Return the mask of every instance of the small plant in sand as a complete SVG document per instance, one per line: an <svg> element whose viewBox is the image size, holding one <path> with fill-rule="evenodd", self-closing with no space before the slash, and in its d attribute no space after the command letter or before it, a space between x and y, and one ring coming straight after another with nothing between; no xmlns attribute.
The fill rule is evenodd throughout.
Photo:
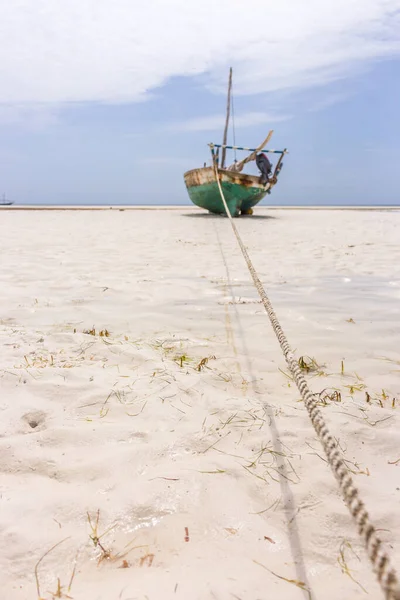
<svg viewBox="0 0 400 600"><path fill-rule="evenodd" d="M61 584L60 578L57 578L57 587L55 591L53 592L49 591L48 593L51 594L51 599L54 600L60 598L60 599L64 598L65 599L72 600L72 596L68 595L68 593L64 592L64 588ZM71 591L70 590L70 584L67 589L67 592Z"/></svg>
<svg viewBox="0 0 400 600"><path fill-rule="evenodd" d="M298 360L298 364L301 370L306 372L308 373L314 371L315 371L319 368L317 363L314 358L312 358L305 356L301 356Z"/></svg>
<svg viewBox="0 0 400 600"><path fill-rule="evenodd" d="M215 356L203 357L198 363L195 357L190 357L186 354L181 354L183 355L178 355L173 358L174 362L182 368L186 365L189 366L193 366L194 369L200 372L207 367L209 360L215 360L216 358Z"/></svg>
<svg viewBox="0 0 400 600"><path fill-rule="evenodd" d="M367 386L363 383L359 382L357 382L347 385L343 386L346 387L349 391L350 395L352 396L356 393L354 392L359 392L363 391L366 387Z"/></svg>
<svg viewBox="0 0 400 600"><path fill-rule="evenodd" d="M181 340L177 339L176 341L172 340L167 340L161 341L157 340L149 345L153 350L161 351L164 358L169 358L181 368L187 367L191 367L200 372L207 367L209 361L217 358L213 355L205 357L200 360L194 356L190 356L185 347L187 345Z"/></svg>
<svg viewBox="0 0 400 600"><path fill-rule="evenodd" d="M298 360L298 364L301 370L308 374L313 373L318 376L325 376L327 375L323 369L326 365L319 365L315 359L308 356L301 356Z"/></svg>
<svg viewBox="0 0 400 600"><path fill-rule="evenodd" d="M200 372L202 369L206 367L210 359L211 360L215 360L216 358L215 356L212 356L208 357L202 358L196 367L196 370Z"/></svg>
<svg viewBox="0 0 400 600"><path fill-rule="evenodd" d="M16 368L28 370L29 369L37 369L38 371L47 368L71 368L75 365L71 360L65 357L65 352L62 348L58 353L50 353L43 350L40 354L33 351L24 357L25 363L14 367Z"/></svg>
<svg viewBox="0 0 400 600"><path fill-rule="evenodd" d="M87 330L83 330L83 333L87 335L97 336L96 335L96 330L94 326L92 328ZM98 332L98 336L103 337L108 337L110 336L110 332L106 329L103 329Z"/></svg>
<svg viewBox="0 0 400 600"><path fill-rule="evenodd" d="M83 333L87 335L91 335L94 336L96 335L96 331L95 327L91 327L93 328L87 330L83 330Z"/></svg>
<svg viewBox="0 0 400 600"><path fill-rule="evenodd" d="M41 595L40 583L39 576L39 567L43 560L56 548L70 538L65 538L51 547L50 549L43 554L36 564L34 570L36 585L37 590L38 600L50 600L61 599L72 600L72 596L69 595L70 593L75 575L76 567L76 557L75 562L70 578L69 582L67 586L62 585L59 577L57 577L57 586L55 591L49 591L45 593L50 595L46 598Z"/></svg>
<svg viewBox="0 0 400 600"><path fill-rule="evenodd" d="M365 391L365 400L367 404L374 404L374 403L378 405L382 408L388 408L389 406L393 409L395 409L397 405L397 401L394 396L390 401L390 394L382 388L382 392L372 395L367 391Z"/></svg>
<svg viewBox="0 0 400 600"><path fill-rule="evenodd" d="M181 354L183 355L177 356L174 359L174 360L182 369L185 363L189 362L189 359L187 355L185 354Z"/></svg>
<svg viewBox="0 0 400 600"><path fill-rule="evenodd" d="M337 403L342 402L342 398L341 393L338 389L331 388L333 389L326 389L322 390L319 394L319 405L322 406L327 406L331 403Z"/></svg>
<svg viewBox="0 0 400 600"><path fill-rule="evenodd" d="M348 540L344 539L341 544L339 550L339 556L337 560L343 574L345 574L355 583L367 594L367 592L363 586L355 579L350 570L347 563L347 556L350 552L353 557L360 561L359 557L354 551L351 544Z"/></svg>
<svg viewBox="0 0 400 600"><path fill-rule="evenodd" d="M103 560L107 560L111 559L112 555L110 550L106 549L102 544L101 539L115 527L115 524L111 526L105 531L100 535L98 530L100 517L100 509L97 509L96 517L92 520L89 512L87 512L87 518L91 531L89 536L95 548L99 548L101 552L98 563L102 562Z"/></svg>
<svg viewBox="0 0 400 600"><path fill-rule="evenodd" d="M95 548L100 550L100 554L98 560L98 566L104 561L108 561L114 563L121 559L122 561L120 568L129 568L129 563L124 558L132 551L139 548L147 548L147 545L143 545L132 547L134 540L132 540L125 546L121 552L114 553L112 550L105 547L102 540L110 531L116 527L116 522L112 525L101 534L99 532L100 509L98 509L94 518L93 519L88 511L87 514L87 519L91 530L89 537Z"/></svg>

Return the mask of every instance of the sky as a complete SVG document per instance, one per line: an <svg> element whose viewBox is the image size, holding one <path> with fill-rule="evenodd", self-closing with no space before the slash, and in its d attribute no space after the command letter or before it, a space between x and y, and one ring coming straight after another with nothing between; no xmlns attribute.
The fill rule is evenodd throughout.
<svg viewBox="0 0 400 600"><path fill-rule="evenodd" d="M398 178L400 155L400 0L279 0L146 0L0 0L0 193L20 204L190 204L182 173L209 160L208 142L220 143L224 124L229 66L232 70L236 145L255 147L274 129L269 147L289 150L278 182L267 202L278 205L400 205ZM231 127L228 142L234 143ZM253 164L249 172L258 172Z"/></svg>

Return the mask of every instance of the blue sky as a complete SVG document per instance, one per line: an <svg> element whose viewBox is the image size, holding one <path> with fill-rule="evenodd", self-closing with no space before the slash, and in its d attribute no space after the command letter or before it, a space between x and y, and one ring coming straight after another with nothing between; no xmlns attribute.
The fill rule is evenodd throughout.
<svg viewBox="0 0 400 600"><path fill-rule="evenodd" d="M276 204L400 204L397 182L400 157L400 120L399 116L400 78L400 3L396 0L353 0L350 7L348 1L314 0L303 10L295 0L282 0L278 8L266 8L267 0L250 0L246 5L253 31L243 17L242 2L203 0L201 9L182 0L149 0L146 10L124 0L72 1L68 4L39 0L35 4L22 0L11 10L0 0L0 36L7 51L0 60L0 191L18 203L91 204L190 204L183 181L183 171L202 165L209 157L208 142L222 140L228 70L233 65L236 143L252 146L261 142L270 128L275 130L270 147L289 149L279 183L267 201ZM265 18L265 25L253 21L258 15ZM210 26L210 16L213 10L215 23Z"/></svg>

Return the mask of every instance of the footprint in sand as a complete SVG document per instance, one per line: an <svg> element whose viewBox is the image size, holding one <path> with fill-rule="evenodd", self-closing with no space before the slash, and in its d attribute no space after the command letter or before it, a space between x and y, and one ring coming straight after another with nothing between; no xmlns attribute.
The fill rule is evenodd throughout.
<svg viewBox="0 0 400 600"><path fill-rule="evenodd" d="M35 431L44 429L45 425L46 417L46 413L42 411L33 411L27 413L23 415L21 419L28 427L28 431Z"/></svg>

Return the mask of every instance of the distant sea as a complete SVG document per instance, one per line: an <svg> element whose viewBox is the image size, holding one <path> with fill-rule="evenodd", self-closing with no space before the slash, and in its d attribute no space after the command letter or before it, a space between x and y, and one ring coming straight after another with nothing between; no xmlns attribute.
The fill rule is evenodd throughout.
<svg viewBox="0 0 400 600"><path fill-rule="evenodd" d="M87 208L92 206L97 207L115 206L116 207L133 207L176 208L184 208L195 207L192 203L188 202L182 203L132 203L102 202L92 202L90 203L78 202L58 203L54 202L32 203L15 202L12 206L17 207L55 207L59 206L64 208L81 206ZM393 209L400 208L400 202L396 204L385 204L381 203L367 204L347 202L324 203L316 204L309 204L292 202L290 203L283 203L275 204L261 203L256 207L265 209L272 208L276 209L281 208L334 208L369 208L389 208Z"/></svg>

